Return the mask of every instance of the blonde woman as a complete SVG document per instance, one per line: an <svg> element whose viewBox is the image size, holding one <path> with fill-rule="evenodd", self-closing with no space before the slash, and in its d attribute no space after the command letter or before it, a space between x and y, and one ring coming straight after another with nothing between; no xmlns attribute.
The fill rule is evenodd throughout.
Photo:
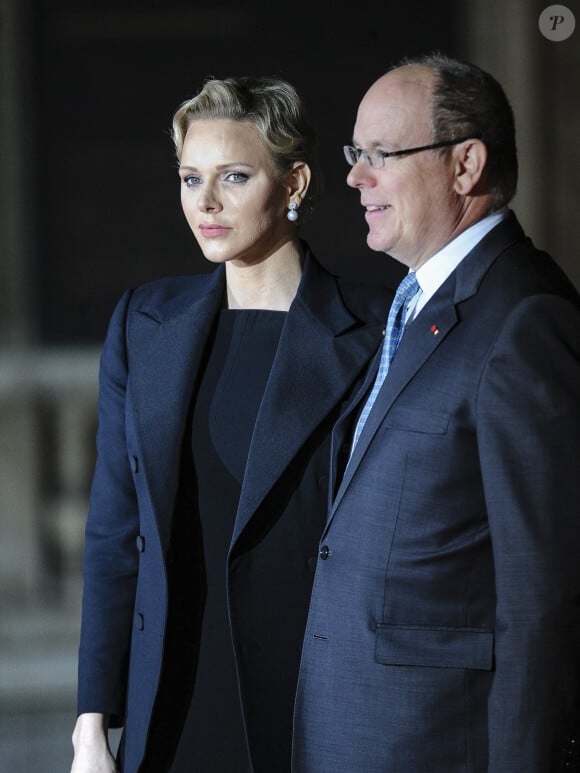
<svg viewBox="0 0 580 773"><path fill-rule="evenodd" d="M207 79L199 93L178 108L173 125L184 214L203 253L216 268L205 275L166 278L125 292L114 312L102 354L99 406L98 454L86 531L83 615L79 662L78 720L75 728L73 773L152 772L272 773L290 770L294 695L319 537L326 519L330 432L339 411L378 348L389 299L387 291L344 281L326 272L298 233L313 207L320 186L314 134L297 91L288 83L271 77ZM108 746L107 729L123 725L124 731L116 762Z"/></svg>

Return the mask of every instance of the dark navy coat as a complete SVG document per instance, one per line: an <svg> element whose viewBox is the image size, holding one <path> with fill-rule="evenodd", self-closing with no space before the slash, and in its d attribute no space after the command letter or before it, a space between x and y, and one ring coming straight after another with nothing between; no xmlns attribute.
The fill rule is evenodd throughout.
<svg viewBox="0 0 580 773"><path fill-rule="evenodd" d="M157 712L164 730L155 737L177 736L191 688L189 676L171 668L192 658L196 621L185 613L169 622L168 606L186 605L195 587L195 569L180 560L179 550L192 534L171 534L178 522L177 513L186 506L179 476L189 409L206 342L222 303L225 286L223 265L208 274L163 279L126 292L114 310L102 355L100 373L98 451L86 530L82 634L79 661L79 712L102 712L111 715L113 725L125 725L121 754L124 773L136 773L142 762L157 700L166 710ZM308 253L302 281L288 313L256 423L234 528L230 556L264 500L319 427L346 400L378 348L392 293L386 290L345 281L332 276ZM230 598L234 597L244 573L230 576ZM326 509L326 483L319 506ZM185 597L174 601L175 592Z"/></svg>

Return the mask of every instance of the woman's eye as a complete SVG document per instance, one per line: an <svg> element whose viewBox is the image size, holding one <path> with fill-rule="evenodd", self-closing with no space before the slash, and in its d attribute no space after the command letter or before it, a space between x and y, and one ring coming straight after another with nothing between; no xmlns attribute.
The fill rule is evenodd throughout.
<svg viewBox="0 0 580 773"><path fill-rule="evenodd" d="M248 175L240 172L228 172L224 179L229 182L236 183L245 183L248 179Z"/></svg>
<svg viewBox="0 0 580 773"><path fill-rule="evenodd" d="M200 183L200 178L194 175L188 175L182 178L182 183L188 187L192 187Z"/></svg>

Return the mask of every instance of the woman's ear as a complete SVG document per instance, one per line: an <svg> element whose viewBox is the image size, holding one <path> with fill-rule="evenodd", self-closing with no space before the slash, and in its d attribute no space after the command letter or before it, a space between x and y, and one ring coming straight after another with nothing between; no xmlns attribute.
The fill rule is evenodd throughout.
<svg viewBox="0 0 580 773"><path fill-rule="evenodd" d="M484 142L478 139L469 139L455 146L452 153L452 167L454 175L454 191L460 195L466 196L472 194L483 178L487 162L488 154L487 148Z"/></svg>
<svg viewBox="0 0 580 773"><path fill-rule="evenodd" d="M306 195L311 179L311 171L309 166L306 162L298 161L294 163L288 177L288 197L295 200L297 197L301 202Z"/></svg>

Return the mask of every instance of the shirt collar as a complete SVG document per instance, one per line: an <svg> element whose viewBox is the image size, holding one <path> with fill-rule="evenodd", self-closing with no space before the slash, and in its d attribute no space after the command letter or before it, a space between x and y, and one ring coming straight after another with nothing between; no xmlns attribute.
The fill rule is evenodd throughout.
<svg viewBox="0 0 580 773"><path fill-rule="evenodd" d="M505 207L486 216L455 237L423 264L416 272L416 277L421 289L413 314L414 317L435 293L459 264L483 238L490 231L505 218L509 208Z"/></svg>

